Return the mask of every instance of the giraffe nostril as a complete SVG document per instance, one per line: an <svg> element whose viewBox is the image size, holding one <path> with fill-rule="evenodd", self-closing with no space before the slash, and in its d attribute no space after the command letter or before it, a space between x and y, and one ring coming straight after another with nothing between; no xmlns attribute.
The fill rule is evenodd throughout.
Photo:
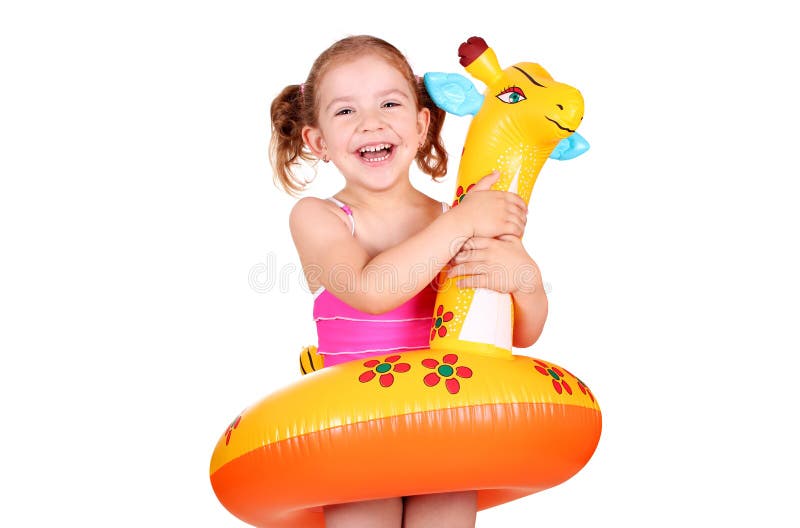
<svg viewBox="0 0 800 528"><path fill-rule="evenodd" d="M561 110L565 109L564 108L563 105L559 104L555 105Z"/></svg>

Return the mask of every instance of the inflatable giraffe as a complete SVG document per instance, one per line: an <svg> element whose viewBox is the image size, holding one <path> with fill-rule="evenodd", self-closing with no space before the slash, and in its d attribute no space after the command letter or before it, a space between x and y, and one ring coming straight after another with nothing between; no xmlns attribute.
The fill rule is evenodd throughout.
<svg viewBox="0 0 800 528"><path fill-rule="evenodd" d="M528 203L537 177L548 157L571 159L588 149L588 145L575 131L583 117L584 107L582 95L577 89L557 81L539 64L524 62L502 69L493 50L479 37L471 37L459 47L460 62L468 73L486 85L485 95L481 96L469 80L457 74L429 73L425 75L425 86L438 106L455 115L474 115L468 131L459 167L456 195L452 205L457 206L477 180L495 170L499 170L501 175L491 189L515 192ZM510 295L486 289L460 288L455 283L458 277L447 278L445 267L438 279L440 290L436 300L430 346L431 350L466 351L511 358L512 349L513 305Z"/></svg>

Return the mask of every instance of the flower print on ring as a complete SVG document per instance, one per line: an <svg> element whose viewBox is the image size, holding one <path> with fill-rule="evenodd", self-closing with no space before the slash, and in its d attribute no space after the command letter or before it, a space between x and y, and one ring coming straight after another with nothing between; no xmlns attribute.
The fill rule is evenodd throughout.
<svg viewBox="0 0 800 528"><path fill-rule="evenodd" d="M558 394L562 394L562 392L566 392L567 394L572 395L572 389L565 379L564 380L565 374L558 367L549 365L541 360L534 359L535 364L535 370L541 374L552 378L552 384L555 390Z"/></svg>
<svg viewBox="0 0 800 528"><path fill-rule="evenodd" d="M361 374L358 379L362 383L366 383L378 376L379 384L385 388L389 387L394 383L395 378L392 372L400 373L404 373L409 371L411 367L408 363L396 363L402 357L399 355L393 355L385 358L382 362L376 359L369 359L362 364L369 369Z"/></svg>
<svg viewBox="0 0 800 528"><path fill-rule="evenodd" d="M444 337L447 333L447 327L443 324L453 319L453 311L444 311L444 306L439 304L436 314L433 318L430 339L433 340L438 334L438 337Z"/></svg>
<svg viewBox="0 0 800 528"><path fill-rule="evenodd" d="M472 377L473 373L472 369L466 366L455 366L458 361L458 356L455 354L446 354L442 359L441 365L438 360L431 358L427 358L422 361L422 365L435 371L426 375L423 379L423 381L427 387L435 387L444 377L445 381L445 386L450 394L456 394L460 391L461 385L457 378L467 379Z"/></svg>

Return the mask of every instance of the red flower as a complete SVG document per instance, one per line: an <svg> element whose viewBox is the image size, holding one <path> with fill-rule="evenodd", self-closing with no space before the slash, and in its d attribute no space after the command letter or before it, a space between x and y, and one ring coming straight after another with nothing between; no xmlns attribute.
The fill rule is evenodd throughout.
<svg viewBox="0 0 800 528"><path fill-rule="evenodd" d="M579 388L584 395L588 395L593 403L594 401L595 403L595 399L593 395L593 394L587 385L583 382L580 379L576 378L578 385Z"/></svg>
<svg viewBox="0 0 800 528"><path fill-rule="evenodd" d="M364 366L370 369L362 373L358 378L360 382L365 383L369 382L378 374L380 374L379 379L380 386L389 387L393 384L395 378L391 371L399 373L409 372L410 368L410 364L406 363L395 363L400 359L401 355L393 355L386 358L382 361L375 359L371 359L363 363Z"/></svg>
<svg viewBox="0 0 800 528"><path fill-rule="evenodd" d="M461 203L466 195L472 188L476 184L470 184L465 191L463 186L459 185L456 191L456 198L452 205L454 207Z"/></svg>
<svg viewBox="0 0 800 528"><path fill-rule="evenodd" d="M226 438L226 445L228 445L232 434L233 430L237 428L239 423L241 419L241 415L240 415L236 417L236 418L228 427L225 434Z"/></svg>
<svg viewBox="0 0 800 528"><path fill-rule="evenodd" d="M432 387L438 384L445 377L445 386L450 394L457 394L460 390L460 384L455 376L466 379L472 377L473 372L469 367L461 366L453 367L458 361L458 356L455 354L446 354L442 359L443 364L432 358L427 358L422 361L422 365L435 371L426 375L423 379L426 386Z"/></svg>
<svg viewBox="0 0 800 528"><path fill-rule="evenodd" d="M444 312L444 308L442 304L437 309L436 315L433 319L430 339L433 340L436 336L443 337L447 334L447 329L444 325L445 322L448 322L453 319L453 313L450 311Z"/></svg>
<svg viewBox="0 0 800 528"><path fill-rule="evenodd" d="M592 402L595 402L595 399L591 391L588 386L573 374L569 371L565 369L566 373L575 378L579 388L583 394L589 396Z"/></svg>
<svg viewBox="0 0 800 528"><path fill-rule="evenodd" d="M557 366L551 366L544 362L534 358L535 365L535 369L541 374L552 378L552 383L557 393L560 394L565 391L570 395L572 395L572 389L564 378L564 373Z"/></svg>

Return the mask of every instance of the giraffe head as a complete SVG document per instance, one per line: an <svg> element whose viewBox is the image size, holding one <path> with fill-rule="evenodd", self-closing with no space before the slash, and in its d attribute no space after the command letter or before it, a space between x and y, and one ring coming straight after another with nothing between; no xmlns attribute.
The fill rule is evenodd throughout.
<svg viewBox="0 0 800 528"><path fill-rule="evenodd" d="M472 37L459 47L460 62L470 74L486 85L485 97L476 116L501 126L517 140L536 145L555 144L573 134L583 118L584 106L582 96L578 90L568 85L558 82L539 64L528 62L519 63L502 70L495 54L481 37Z"/></svg>

